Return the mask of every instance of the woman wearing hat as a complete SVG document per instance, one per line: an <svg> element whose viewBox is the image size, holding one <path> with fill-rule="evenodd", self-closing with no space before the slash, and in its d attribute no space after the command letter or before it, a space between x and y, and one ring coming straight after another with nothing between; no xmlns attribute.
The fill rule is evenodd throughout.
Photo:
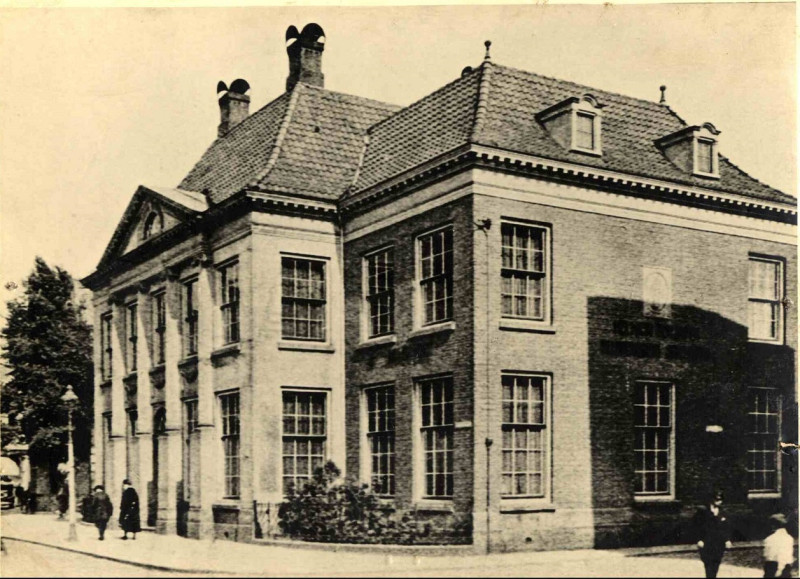
<svg viewBox="0 0 800 579"><path fill-rule="evenodd" d="M778 513L771 516L769 520L773 532L764 540L764 549L763 553L764 561L764 577L791 577L791 568L794 557L793 548L793 537L786 531L787 519L783 514Z"/></svg>
<svg viewBox="0 0 800 579"><path fill-rule="evenodd" d="M135 540L137 532L140 532L140 516L139 499L138 494L131 484L129 479L123 480L123 491L121 499L119 521L121 527L124 533L122 539L127 540L127 536L129 532L133 534L133 539Z"/></svg>
<svg viewBox="0 0 800 579"><path fill-rule="evenodd" d="M698 510L694 519L695 526L699 539L697 543L701 559L704 563L706 578L716 578L718 570L726 548L731 548L731 527L727 517L722 508L724 497L722 491L716 491L708 505Z"/></svg>
<svg viewBox="0 0 800 579"><path fill-rule="evenodd" d="M111 500L105 492L103 485L97 485L93 488L94 494L92 500L92 518L99 532L99 540L104 540L104 535L108 521L112 515L113 507Z"/></svg>

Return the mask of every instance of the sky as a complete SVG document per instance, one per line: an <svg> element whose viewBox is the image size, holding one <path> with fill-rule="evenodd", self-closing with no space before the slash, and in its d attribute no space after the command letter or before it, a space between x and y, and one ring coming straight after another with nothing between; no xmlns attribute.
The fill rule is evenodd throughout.
<svg viewBox="0 0 800 579"><path fill-rule="evenodd" d="M787 193L796 194L795 4L560 5L544 3L534 5L486 6L155 8L0 9L0 316L7 300L20 294L19 283L31 272L36 255L80 278L92 272L138 185L175 187L215 138L220 114L216 98L216 82L244 78L251 84L251 113L282 94L289 65L283 40L287 26L318 22L327 33L323 65L326 88L407 106L457 77L464 66L481 63L486 38L491 40L493 62L657 102L660 84L667 85L667 103L690 124L712 122L721 132L719 150L751 175Z"/></svg>

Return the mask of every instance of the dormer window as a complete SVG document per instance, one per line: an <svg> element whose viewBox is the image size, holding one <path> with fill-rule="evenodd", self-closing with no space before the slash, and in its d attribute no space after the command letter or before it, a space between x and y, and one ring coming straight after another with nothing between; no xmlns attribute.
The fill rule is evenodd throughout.
<svg viewBox="0 0 800 579"><path fill-rule="evenodd" d="M593 95L587 93L581 97L571 97L537 114L536 118L562 147L571 151L600 156L602 153L602 140L601 136L602 120L601 106Z"/></svg>
<svg viewBox="0 0 800 579"><path fill-rule="evenodd" d="M710 123L706 123L701 126L690 126L657 140L656 144L670 161L683 171L697 176L718 179L719 175L718 146L717 137L720 132Z"/></svg>
<svg viewBox="0 0 800 579"><path fill-rule="evenodd" d="M163 218L160 213L153 211L150 212L145 221L142 232L142 240L146 240L160 233L163 229Z"/></svg>

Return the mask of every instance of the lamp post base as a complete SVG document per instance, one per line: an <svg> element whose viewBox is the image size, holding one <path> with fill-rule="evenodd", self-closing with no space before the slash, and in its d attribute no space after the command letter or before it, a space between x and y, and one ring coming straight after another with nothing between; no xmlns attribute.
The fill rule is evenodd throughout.
<svg viewBox="0 0 800 579"><path fill-rule="evenodd" d="M75 523L70 523L69 528L69 533L67 539L69 542L73 542L77 541L77 536L76 527Z"/></svg>

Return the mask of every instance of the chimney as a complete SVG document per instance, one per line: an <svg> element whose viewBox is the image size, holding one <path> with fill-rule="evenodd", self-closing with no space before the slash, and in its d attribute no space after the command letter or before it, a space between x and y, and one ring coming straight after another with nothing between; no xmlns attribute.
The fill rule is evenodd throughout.
<svg viewBox="0 0 800 579"><path fill-rule="evenodd" d="M235 79L229 89L223 81L220 81L217 86L217 94L225 92L219 97L220 115L221 119L218 128L218 137L223 137L229 133L231 129L248 117L249 111L250 97L245 94L250 88L249 84L244 79Z"/></svg>
<svg viewBox="0 0 800 579"><path fill-rule="evenodd" d="M290 26L286 32L286 47L289 58L289 73L286 83L286 92L291 91L297 83L301 82L315 86L324 87L324 76L321 69L321 63L322 53L324 49L325 37L323 29L317 23L308 23L300 33L295 26Z"/></svg>

